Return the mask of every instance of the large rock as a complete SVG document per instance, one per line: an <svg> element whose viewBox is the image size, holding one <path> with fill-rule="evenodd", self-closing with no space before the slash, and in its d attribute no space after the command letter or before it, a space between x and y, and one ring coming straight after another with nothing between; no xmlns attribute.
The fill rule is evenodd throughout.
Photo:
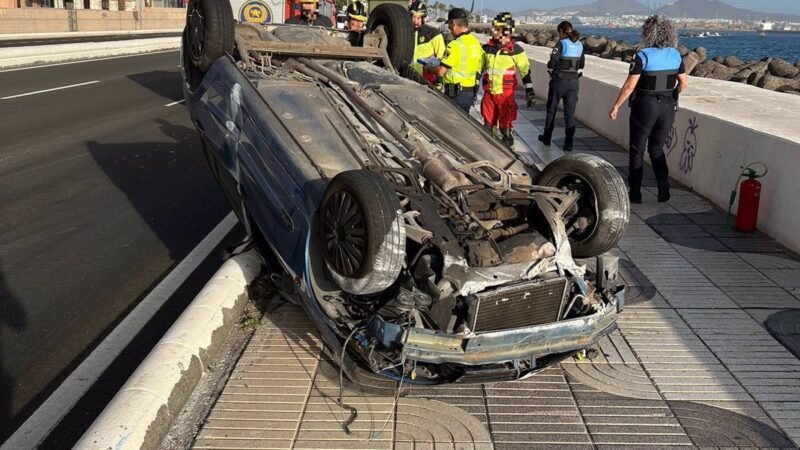
<svg viewBox="0 0 800 450"><path fill-rule="evenodd" d="M686 73L692 74L692 72L701 61L700 55L693 51L683 56L682 60L685 67Z"/></svg>
<svg viewBox="0 0 800 450"><path fill-rule="evenodd" d="M682 45L679 45L677 49L682 57L687 55L690 51L689 49Z"/></svg>
<svg viewBox="0 0 800 450"><path fill-rule="evenodd" d="M585 39L584 44L586 50L592 53L601 53L605 49L608 39L603 37L600 38L592 36L590 36Z"/></svg>
<svg viewBox="0 0 800 450"><path fill-rule="evenodd" d="M700 46L702 47L697 47L694 51L700 56L701 60L702 61L706 60L707 56L707 51L704 47Z"/></svg>
<svg viewBox="0 0 800 450"><path fill-rule="evenodd" d="M537 35L534 33L531 32L524 34L523 39L525 43L529 44L534 45L538 44L537 39Z"/></svg>
<svg viewBox="0 0 800 450"><path fill-rule="evenodd" d="M758 82L757 86L768 90L789 89L800 89L800 80L797 80L779 77L767 74Z"/></svg>
<svg viewBox="0 0 800 450"><path fill-rule="evenodd" d="M745 82L752 84L750 81L751 77L755 81L766 73L768 64L765 62L756 62L738 68L738 72L731 77L731 81L740 82Z"/></svg>
<svg viewBox="0 0 800 450"><path fill-rule="evenodd" d="M691 75L706 78L722 80L730 80L733 75L738 71L736 69L731 68L712 60L699 63Z"/></svg>
<svg viewBox="0 0 800 450"><path fill-rule="evenodd" d="M550 48L554 48L558 42L557 40L551 40L546 43L545 46Z"/></svg>
<svg viewBox="0 0 800 450"><path fill-rule="evenodd" d="M634 58L638 51L638 49L636 48L631 47L627 49L622 53L622 60L626 62L632 62Z"/></svg>
<svg viewBox="0 0 800 450"><path fill-rule="evenodd" d="M616 50L618 43L613 39L608 39L605 48L601 54L600 57L609 59L613 57L614 53Z"/></svg>
<svg viewBox="0 0 800 450"><path fill-rule="evenodd" d="M712 59L712 61L713 61L720 64L724 63L724 58L720 56L717 56Z"/></svg>
<svg viewBox="0 0 800 450"><path fill-rule="evenodd" d="M536 40L537 44L541 46L546 46L548 42L552 40L551 34L545 31L540 31L537 33Z"/></svg>
<svg viewBox="0 0 800 450"><path fill-rule="evenodd" d="M733 55L729 55L731 56L726 57L723 62L724 65L730 68L736 68L743 65L745 63L744 62L740 60L740 59Z"/></svg>
<svg viewBox="0 0 800 450"><path fill-rule="evenodd" d="M768 68L770 74L776 77L788 78L792 78L798 74L799 68L795 67L786 61L778 58L772 60L769 64Z"/></svg>
<svg viewBox="0 0 800 450"><path fill-rule="evenodd" d="M795 67L799 69L800 69L800 61L798 61L795 63Z"/></svg>
<svg viewBox="0 0 800 450"><path fill-rule="evenodd" d="M765 74L764 73L760 73L754 72L748 76L747 83L748 84L753 86L757 86L761 83L765 76Z"/></svg>

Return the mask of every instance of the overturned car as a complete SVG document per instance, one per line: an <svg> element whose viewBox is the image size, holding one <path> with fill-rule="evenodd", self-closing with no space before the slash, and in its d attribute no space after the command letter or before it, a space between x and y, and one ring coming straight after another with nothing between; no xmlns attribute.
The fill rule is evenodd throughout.
<svg viewBox="0 0 800 450"><path fill-rule="evenodd" d="M616 258L603 255L619 242L630 218L626 188L614 167L597 157L577 154L563 157L542 168L506 147L439 92L397 74L408 66L413 50L413 32L405 9L386 3L373 10L359 47L351 46L347 33L300 26L235 24L222 0L191 0L182 48L185 99L211 168L238 217L272 263L273 279L285 295L302 305L319 330L328 350L350 376L358 365L386 377L422 383L470 382L515 379L530 375L596 342L613 330L624 301L624 287L618 282ZM573 258L596 258L579 265Z"/></svg>

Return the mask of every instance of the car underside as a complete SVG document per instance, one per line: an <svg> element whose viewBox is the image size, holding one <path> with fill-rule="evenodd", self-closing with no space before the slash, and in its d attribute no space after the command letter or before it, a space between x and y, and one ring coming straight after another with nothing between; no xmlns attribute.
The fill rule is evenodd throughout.
<svg viewBox="0 0 800 450"><path fill-rule="evenodd" d="M357 365L388 377L420 383L469 382L522 378L587 347L611 332L624 302L624 288L618 280L616 258L604 255L619 241L629 219L627 192L617 172L609 163L589 155L570 155L539 169L530 159L515 153L434 89L397 74L406 63L397 10L378 7L360 47L352 47L341 33L304 27L235 25L227 38L229 48L214 57L192 32L191 5L182 49L187 106L201 136L209 163L238 217L273 261L273 280L286 297L304 306L332 355L349 375ZM214 0L194 0L206 17ZM593 259L576 262L573 256Z"/></svg>

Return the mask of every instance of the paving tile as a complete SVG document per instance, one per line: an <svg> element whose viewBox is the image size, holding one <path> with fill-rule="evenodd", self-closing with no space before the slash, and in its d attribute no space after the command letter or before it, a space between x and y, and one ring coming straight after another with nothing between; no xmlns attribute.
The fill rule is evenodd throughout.
<svg viewBox="0 0 800 450"><path fill-rule="evenodd" d="M768 308L783 309L800 308L800 301L792 295L787 290L777 287L753 287L729 286L721 285L722 291L742 308Z"/></svg>
<svg viewBox="0 0 800 450"><path fill-rule="evenodd" d="M762 272L779 286L791 289L796 289L800 288L800 269L761 269Z"/></svg>
<svg viewBox="0 0 800 450"><path fill-rule="evenodd" d="M743 447L785 447L800 444L800 362L763 325L773 314L788 309L800 309L800 258L761 233L741 234L726 227L726 213L676 181L670 203L656 203L653 172L646 169L644 204L632 206L631 223L614 254L621 257L620 275L629 287L627 308L618 319L619 330L597 344L594 359L568 359L559 367L552 367L529 380L481 386L404 387L404 395L394 407L395 383L359 370L356 382L344 380L344 401L360 412L349 436L341 431L342 410L335 400L339 390L336 363L328 360L312 325L300 308L288 305L270 314L256 331L194 445L198 448L225 447L254 448L454 448L539 449ZM562 156L563 124L557 130L553 146L545 147L536 140L546 115L542 105L521 109L516 150L541 165ZM628 161L627 151L580 125L575 150L611 161L625 177Z"/></svg>

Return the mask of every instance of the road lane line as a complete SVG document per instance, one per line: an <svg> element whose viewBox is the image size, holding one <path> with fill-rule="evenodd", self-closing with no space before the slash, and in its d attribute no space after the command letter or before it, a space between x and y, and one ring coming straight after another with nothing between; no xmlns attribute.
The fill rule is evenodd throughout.
<svg viewBox="0 0 800 450"><path fill-rule="evenodd" d="M0 70L1 73L20 71L59 66L92 62L110 60L133 57L153 55L167 53L176 53L180 51L177 47L175 49L155 51L135 54L106 57L64 62L13 68Z"/></svg>
<svg viewBox="0 0 800 450"><path fill-rule="evenodd" d="M184 102L185 100L186 99L182 99L177 101L169 103L164 106L169 107L170 107Z"/></svg>
<svg viewBox="0 0 800 450"><path fill-rule="evenodd" d="M239 221L232 211L154 288L90 354L0 448L2 450L32 449L38 447L107 369L117 357L187 279L230 232Z"/></svg>
<svg viewBox="0 0 800 450"><path fill-rule="evenodd" d="M20 94L9 96L4 97L0 98L0 100L5 100L23 97L33 95L50 92L62 90L77 87L89 85L99 83L99 80L94 80L88 82L80 83L48 89Z"/></svg>

